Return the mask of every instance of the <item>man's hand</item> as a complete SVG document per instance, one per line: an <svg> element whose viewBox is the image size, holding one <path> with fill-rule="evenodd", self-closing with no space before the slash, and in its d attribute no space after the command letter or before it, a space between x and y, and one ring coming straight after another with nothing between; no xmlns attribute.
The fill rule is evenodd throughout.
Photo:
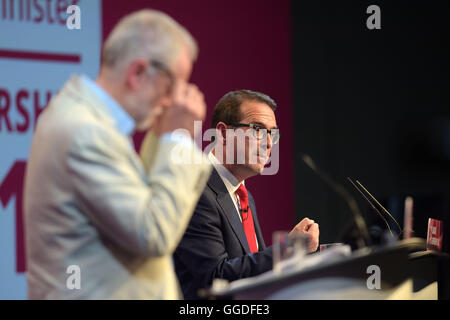
<svg viewBox="0 0 450 320"><path fill-rule="evenodd" d="M161 135L168 132L171 132L177 129L187 129L193 138L194 132L194 121L200 121L204 120L206 112L206 105L203 94L200 91L196 85L180 81L175 84L172 95L171 106L165 107L160 115L157 119L153 129L156 135Z"/></svg>
<svg viewBox="0 0 450 320"><path fill-rule="evenodd" d="M315 221L307 218L305 218L297 224L289 234L292 235L298 234L300 236L306 236L308 245L307 250L309 254L316 251L318 247L319 243L319 228L318 224L314 222Z"/></svg>

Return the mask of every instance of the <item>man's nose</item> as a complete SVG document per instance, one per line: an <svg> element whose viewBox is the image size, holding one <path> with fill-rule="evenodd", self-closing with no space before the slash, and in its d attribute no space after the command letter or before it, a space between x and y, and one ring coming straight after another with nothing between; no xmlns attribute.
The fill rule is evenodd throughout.
<svg viewBox="0 0 450 320"><path fill-rule="evenodd" d="M258 141L259 150L260 153L264 152L268 152L268 154L270 154L272 146L272 139L270 136L270 134L267 134L263 139L259 140Z"/></svg>
<svg viewBox="0 0 450 320"><path fill-rule="evenodd" d="M267 147L265 148L270 149L271 149L272 145L272 137L270 133L267 133L267 138L266 136L267 142Z"/></svg>

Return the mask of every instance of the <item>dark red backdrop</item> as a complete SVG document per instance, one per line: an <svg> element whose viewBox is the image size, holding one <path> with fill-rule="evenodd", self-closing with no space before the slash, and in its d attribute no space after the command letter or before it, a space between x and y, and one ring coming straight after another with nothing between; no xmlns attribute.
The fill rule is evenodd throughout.
<svg viewBox="0 0 450 320"><path fill-rule="evenodd" d="M173 0L137 0L119 1L103 0L103 39L108 35L114 25L123 15L146 7L160 10L170 15L189 30L197 40L200 48L199 58L195 65L191 81L199 86L205 95L208 106L206 124L209 124L211 113L216 102L228 91L239 89L249 89L263 92L271 96L278 104L276 115L282 138L280 145L280 168L277 175L253 177L246 182L256 201L260 223L266 243L272 243L271 235L274 230L290 230L294 224L293 187L293 161L292 120L291 29L290 0L265 1L259 0L234 0L222 1L200 0L181 1ZM135 141L138 148L143 135L135 135Z"/></svg>

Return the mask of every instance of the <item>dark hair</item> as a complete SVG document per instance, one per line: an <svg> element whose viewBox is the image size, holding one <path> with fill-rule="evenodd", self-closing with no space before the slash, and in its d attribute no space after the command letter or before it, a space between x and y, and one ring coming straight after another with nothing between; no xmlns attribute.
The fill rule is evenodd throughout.
<svg viewBox="0 0 450 320"><path fill-rule="evenodd" d="M240 107L243 101L255 101L267 104L274 112L277 106L274 100L267 95L262 93L249 90L238 90L229 92L222 97L216 105L213 112L212 117L211 124L211 128L215 128L219 122L223 122L227 124L237 123L242 120L242 115L240 111Z"/></svg>

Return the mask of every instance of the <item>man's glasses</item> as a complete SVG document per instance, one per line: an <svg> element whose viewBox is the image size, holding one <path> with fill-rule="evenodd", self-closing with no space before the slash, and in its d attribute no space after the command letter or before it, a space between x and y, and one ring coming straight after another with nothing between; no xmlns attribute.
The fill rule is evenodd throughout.
<svg viewBox="0 0 450 320"><path fill-rule="evenodd" d="M170 94L172 93L175 82L175 78L173 74L173 73L169 70L170 69L160 62L155 60L150 60L149 63L150 65L162 73L165 74L169 81L169 83L167 93Z"/></svg>
<svg viewBox="0 0 450 320"><path fill-rule="evenodd" d="M238 123L236 124L231 124L228 126L233 127L250 127L252 130L253 136L258 140L266 139L267 138L267 134L270 134L272 142L272 144L276 144L279 142L280 138L280 133L278 128L272 129L268 129L258 124L246 124Z"/></svg>

